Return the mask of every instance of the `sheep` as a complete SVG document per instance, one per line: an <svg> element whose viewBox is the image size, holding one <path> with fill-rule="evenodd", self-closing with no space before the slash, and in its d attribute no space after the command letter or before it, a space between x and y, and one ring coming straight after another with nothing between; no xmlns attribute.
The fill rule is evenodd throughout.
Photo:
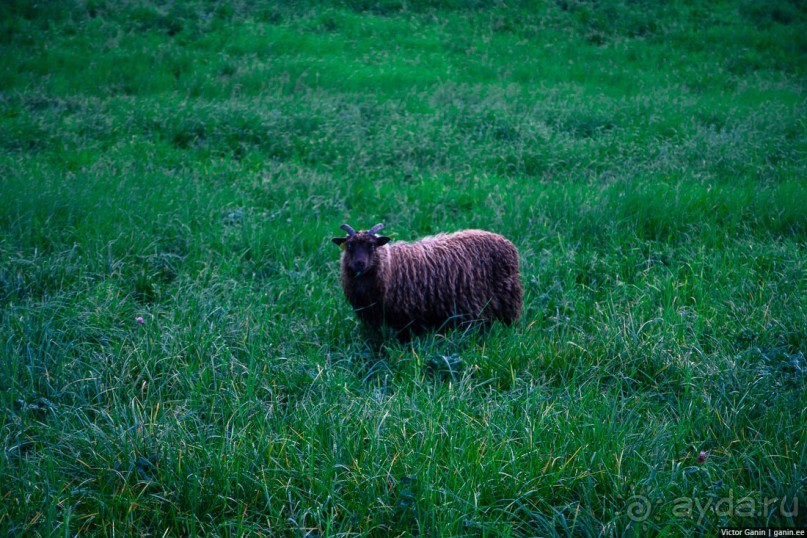
<svg viewBox="0 0 807 538"><path fill-rule="evenodd" d="M497 320L509 325L519 318L522 308L522 289L519 277L519 258L517 248L503 236L482 230L467 230L427 237L415 242L396 242L388 246L390 237L376 235L384 226L379 224L366 231L357 232L346 223L340 227L347 232L347 237L336 237L331 240L343 249L341 260L341 282L346 297L361 321L372 329L379 329L383 324L401 335L404 331L413 334L466 322L481 321L486 325Z"/></svg>

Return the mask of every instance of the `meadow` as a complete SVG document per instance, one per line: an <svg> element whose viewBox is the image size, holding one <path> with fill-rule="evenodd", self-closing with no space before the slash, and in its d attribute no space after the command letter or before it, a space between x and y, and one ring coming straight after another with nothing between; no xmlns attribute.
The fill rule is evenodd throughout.
<svg viewBox="0 0 807 538"><path fill-rule="evenodd" d="M723 526L805 528L807 517L807 6L795 1L455 0L215 1L7 0L0 7L0 534L12 536L715 536ZM448 330L404 342L364 332L341 292L338 249L330 241L344 221L362 230L382 221L394 241L477 227L507 235L520 250L525 303L520 322L483 331Z"/></svg>

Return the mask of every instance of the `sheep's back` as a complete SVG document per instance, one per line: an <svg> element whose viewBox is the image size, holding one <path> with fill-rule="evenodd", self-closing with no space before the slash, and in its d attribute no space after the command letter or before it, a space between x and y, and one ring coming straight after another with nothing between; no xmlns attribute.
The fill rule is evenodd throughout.
<svg viewBox="0 0 807 538"><path fill-rule="evenodd" d="M397 318L427 325L438 325L455 316L475 318L481 317L512 318L513 314L502 315L500 306L505 302L518 302L514 317L520 313L521 291L518 275L518 253L514 246L502 236L479 230L468 230L460 232L427 237L413 243L398 242L390 245L385 262L386 281L385 304L388 320L394 326Z"/></svg>

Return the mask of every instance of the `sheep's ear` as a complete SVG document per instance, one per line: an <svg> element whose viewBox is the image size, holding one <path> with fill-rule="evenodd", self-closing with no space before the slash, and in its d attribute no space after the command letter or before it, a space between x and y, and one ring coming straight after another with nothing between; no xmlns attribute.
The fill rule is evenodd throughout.
<svg viewBox="0 0 807 538"><path fill-rule="evenodd" d="M332 238L332 242L337 245L341 247L340 248L344 249L347 238L343 237L334 237L336 238Z"/></svg>
<svg viewBox="0 0 807 538"><path fill-rule="evenodd" d="M382 236L378 236L376 239L376 246L379 247L384 245L388 243L391 239L390 237Z"/></svg>

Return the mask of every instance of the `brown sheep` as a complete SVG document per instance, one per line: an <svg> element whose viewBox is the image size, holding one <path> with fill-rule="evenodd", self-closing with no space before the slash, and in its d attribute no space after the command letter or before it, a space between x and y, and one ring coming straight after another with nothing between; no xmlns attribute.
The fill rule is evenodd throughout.
<svg viewBox="0 0 807 538"><path fill-rule="evenodd" d="M388 245L390 238L376 234L384 225L379 223L368 231L356 231L346 223L340 227L347 232L348 236L332 238L333 242L343 248L341 263L341 280L345 295L360 319L370 327L377 329L385 325L399 332L406 330L412 333L478 320L487 323L497 320L509 325L519 318L522 307L522 290L519 278L519 253L510 241L500 235L480 230L467 230L427 237L412 243L398 242Z"/></svg>

